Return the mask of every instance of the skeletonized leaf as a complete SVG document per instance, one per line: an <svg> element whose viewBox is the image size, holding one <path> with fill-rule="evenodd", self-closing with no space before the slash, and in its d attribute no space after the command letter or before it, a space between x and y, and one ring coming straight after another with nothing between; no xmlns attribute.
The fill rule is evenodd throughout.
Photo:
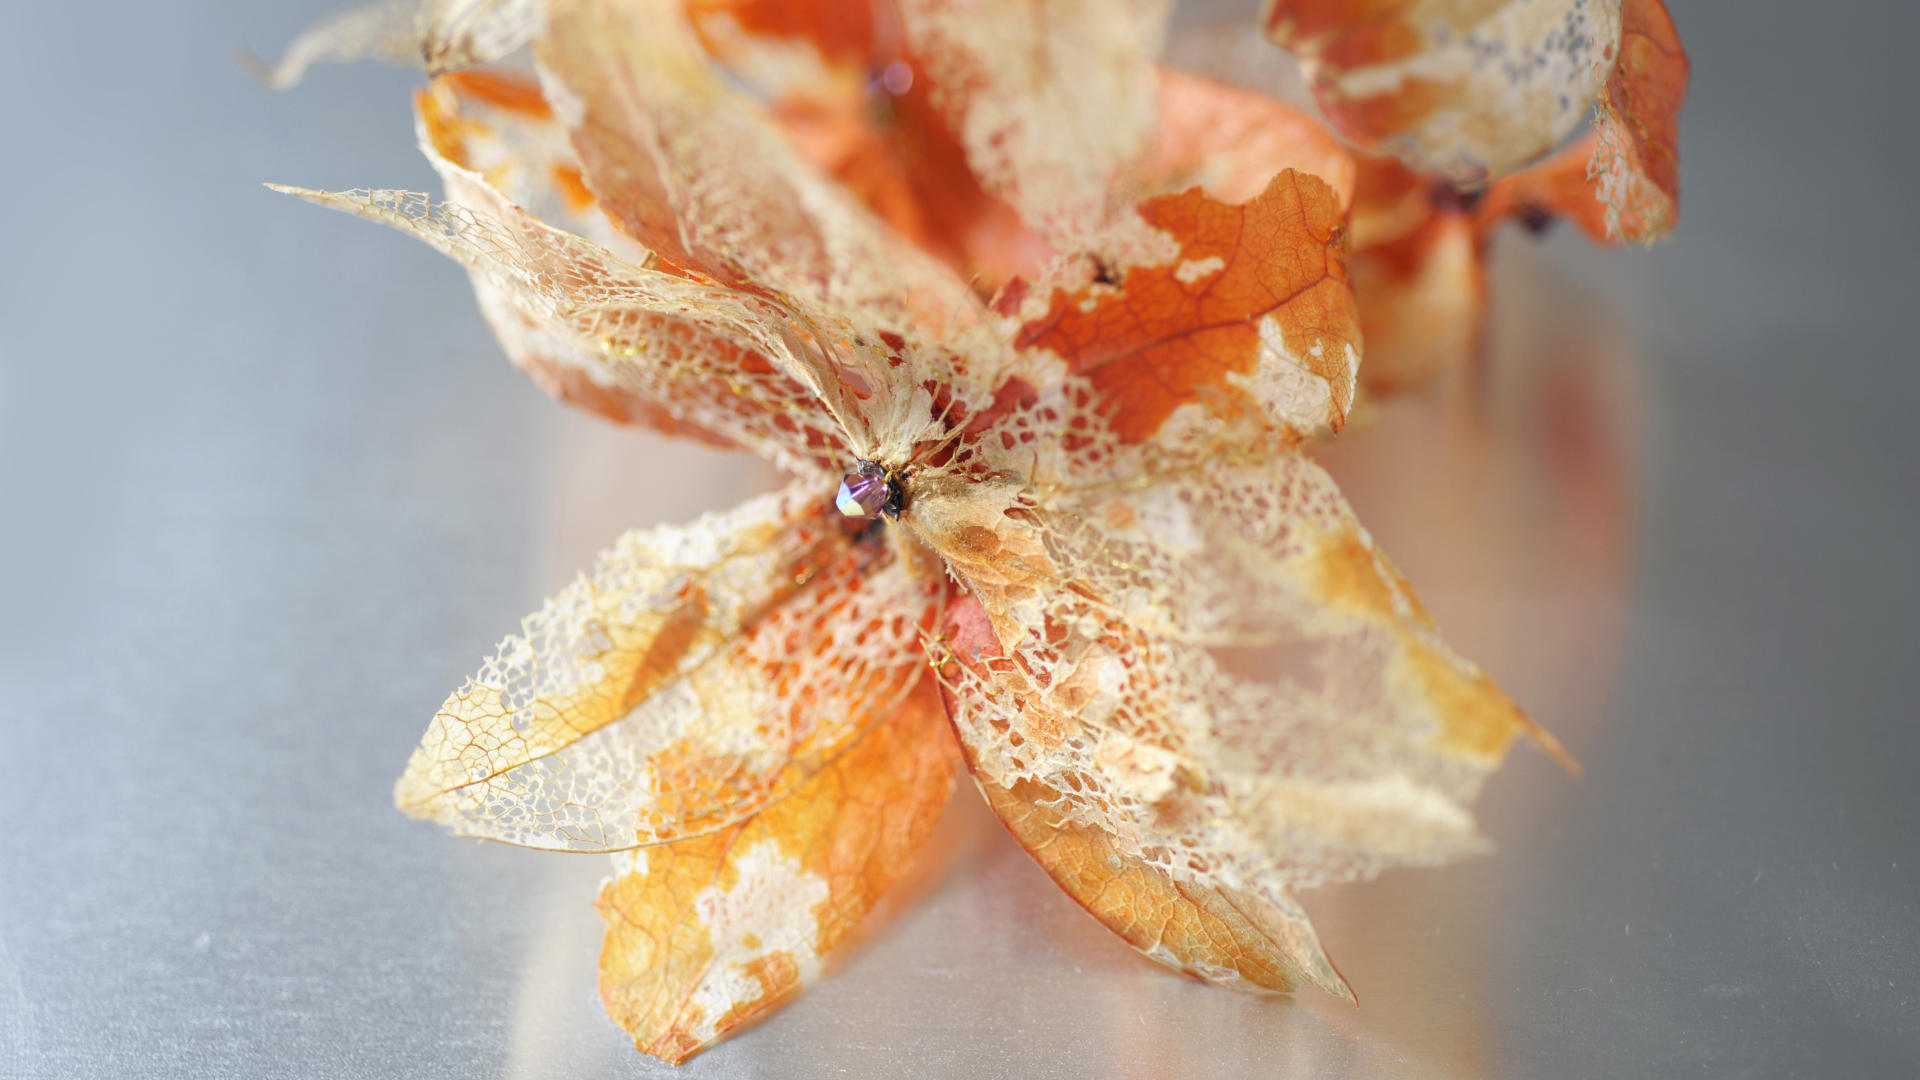
<svg viewBox="0 0 1920 1080"><path fill-rule="evenodd" d="M1297 454L1281 451L1033 501L1035 508L991 526L942 527L943 506L924 507L922 529L963 576L984 565L1001 575L952 610L941 669L969 764L998 812L1054 878L1102 921L1152 958L1214 982L1281 990L1309 981L1346 994L1292 893L1303 886L1368 877L1385 868L1455 859L1483 847L1465 806L1515 736L1539 733L1484 674L1446 650L1420 603L1359 527L1325 474ZM974 534L983 529L999 533L995 551ZM1241 646L1263 647L1252 661L1237 652ZM1006 558L1024 548L1046 557Z"/></svg>
<svg viewBox="0 0 1920 1080"><path fill-rule="evenodd" d="M1139 152L1154 128L1153 62L1160 49L1168 4L1163 0L1131 0L1119 5L1091 0L902 0L900 6L908 47L920 72L931 83L933 99L964 147L975 176L1061 252L1083 251L1108 222L1110 190L1121 168Z"/></svg>
<svg viewBox="0 0 1920 1080"><path fill-rule="evenodd" d="M903 458L931 423L931 384L965 397L990 384L997 351L983 325L985 313L967 286L936 260L915 249L798 156L756 101L722 81L706 62L679 6L666 0L555 0L548 31L536 48L547 90L571 133L588 189L631 236L669 261L791 311L797 328L812 339L821 360L805 372L809 388L843 427L859 456ZM902 367L899 349L938 342L941 348L921 348L919 364ZM954 368L962 363L983 369L963 374Z"/></svg>
<svg viewBox="0 0 1920 1080"><path fill-rule="evenodd" d="M835 467L846 455L843 430L819 405L814 389L823 353L793 332L782 312L769 310L735 291L622 259L604 248L536 221L509 203L477 176L427 151L448 184L452 203L435 203L424 194L386 190L329 193L282 187L275 189L395 227L423 240L462 264L474 279L481 305L515 361L567 399L621 418L680 422L751 448L798 472Z"/></svg>
<svg viewBox="0 0 1920 1080"><path fill-rule="evenodd" d="M1280 993L1313 984L1352 1001L1352 992L1326 958L1312 927L1293 905L1280 910L1254 894L1176 875L1135 855L1125 854L1111 834L1056 808L1067 802L1061 792L1027 779L1007 788L976 773L980 790L1016 840L1031 853L1051 878L1100 922L1142 954L1166 966L1219 985Z"/></svg>
<svg viewBox="0 0 1920 1080"><path fill-rule="evenodd" d="M379 0L337 12L303 32L288 46L279 62L270 66L243 52L242 61L260 82L274 90L286 90L298 84L314 64L374 59L402 66L419 67L436 74L476 66L508 55L538 34L544 20L545 0Z"/></svg>
<svg viewBox="0 0 1920 1080"><path fill-rule="evenodd" d="M791 793L840 755L901 700L919 677L913 646L938 607L942 586L895 559L886 544L854 540L844 524L825 517L818 490L804 482L781 496L753 500L725 516L627 534L585 575L534 615L436 715L395 792L401 808L468 834L529 846L579 851L619 850L714 832Z"/></svg>
<svg viewBox="0 0 1920 1080"><path fill-rule="evenodd" d="M608 221L583 183L568 140L535 84L512 75L476 72L442 77L416 98L421 149L443 178L450 204L501 232L516 232L520 250L561 268L529 276L513 273L513 258L467 262L482 310L514 363L557 397L607 418L757 451L790 469L834 468L843 454L839 425L819 410L806 380L792 376L788 366L810 364L818 355L778 327L785 317L717 288L696 286L661 269L654 258ZM622 266L621 273L656 283L659 294L644 302L616 303L560 289L559 282L602 277L601 264ZM556 222L569 226L573 235L545 227Z"/></svg>
<svg viewBox="0 0 1920 1080"><path fill-rule="evenodd" d="M948 468L919 475L903 521L943 557L971 598L952 607L946 638L933 649L970 767L997 810L1053 877L1111 929L1155 959L1214 982L1278 990L1309 982L1345 994L1293 892L1312 885L1368 877L1387 867L1446 861L1483 848L1466 806L1515 736L1540 733L1484 674L1449 651L1406 584L1372 545L1328 477L1298 452L1307 422L1327 423L1332 391L1322 376L1316 409L1222 407L1216 382L1186 424L1168 423L1163 378L1098 388L1099 368L1081 361L1101 349L1123 366L1160 342L1114 298L1141 286L1183 285L1177 263L1049 304L1049 314L1082 327L1071 348L1044 343L1045 320L1022 329L1031 360L1018 402L988 416ZM1190 248L1194 236L1242 241L1272 232L1275 219L1299 225L1308 187L1329 230L1341 220L1330 188L1283 174L1261 198L1293 202L1228 208L1192 191L1164 205L1200 208L1199 227L1172 231ZM1208 359L1238 355L1203 336L1259 313L1164 304L1169 341L1194 337ZM1351 297L1343 278L1324 269L1293 288L1323 288L1339 318L1305 320L1351 339ZM1268 378L1290 360L1268 352L1248 361ZM1185 277L1227 276L1229 258Z"/></svg>
<svg viewBox="0 0 1920 1080"><path fill-rule="evenodd" d="M966 152L935 101L929 73L904 39L899 8L889 1L854 4L823 0L700 0L688 5L703 43L727 71L771 100L773 117L801 154L916 245L948 264L983 292L990 294L1015 277L1036 277L1051 253L1005 201L985 191L972 172Z"/></svg>
<svg viewBox="0 0 1920 1080"><path fill-rule="evenodd" d="M609 925L601 958L601 993L610 1016L634 1036L638 1048L674 1064L777 1007L816 976L837 946L907 869L952 791L954 755L938 693L930 679L921 678L914 691L879 719L846 754L749 820L720 832L615 857L616 874L603 888L598 904Z"/></svg>
<svg viewBox="0 0 1920 1080"><path fill-rule="evenodd" d="M551 94L557 94L590 189L632 236L669 259L723 281L749 281L810 310L904 333L921 324L943 325L976 307L968 292L936 263L891 234L797 156L756 101L725 83L705 60L678 4L665 0L566 0L553 4L552 26L536 50Z"/></svg>

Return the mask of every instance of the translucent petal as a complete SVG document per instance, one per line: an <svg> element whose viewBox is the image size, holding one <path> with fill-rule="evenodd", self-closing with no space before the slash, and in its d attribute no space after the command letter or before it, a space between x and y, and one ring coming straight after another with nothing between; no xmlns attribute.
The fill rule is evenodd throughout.
<svg viewBox="0 0 1920 1080"><path fill-rule="evenodd" d="M1483 848L1465 805L1515 736L1538 732L1491 681L1443 645L1418 601L1357 524L1327 477L1297 454L1287 452L1079 495L1059 494L1031 511L964 518L921 500L922 527L978 598L958 608L937 651L968 762L1004 819L1055 878L1122 936L1154 958L1218 982L1283 989L1307 979L1344 994L1293 894L1302 887L1370 877L1386 867L1447 861ZM939 517L966 523L944 531Z"/></svg>
<svg viewBox="0 0 1920 1080"><path fill-rule="evenodd" d="M504 57L536 36L544 22L545 0L380 0L339 11L306 30L290 43L277 64L269 66L246 52L240 58L261 83L281 91L298 84L313 64L375 59L402 66L422 67L434 73L458 70Z"/></svg>
<svg viewBox="0 0 1920 1080"><path fill-rule="evenodd" d="M934 398L944 395L975 407L992 387L1006 349L985 324L985 312L965 283L937 260L917 250L796 153L757 101L724 81L706 62L679 4L661 0L568 0L552 4L549 31L536 48L549 98L570 129L587 187L628 234L669 261L782 307L819 359L793 369L846 431L858 459L904 461L917 441L933 435Z"/></svg>
<svg viewBox="0 0 1920 1080"><path fill-rule="evenodd" d="M578 851L619 850L708 833L738 821L792 791L840 755L905 696L919 676L916 642L939 609L945 583L896 558L881 535L850 532L809 483L690 525L630 532L602 556L595 568L532 615L435 717L395 791L402 808L467 834L529 846Z"/></svg>
<svg viewBox="0 0 1920 1080"><path fill-rule="evenodd" d="M955 756L940 699L931 680L924 679L841 758L751 819L721 832L615 857L616 874L602 889L599 905L609 925L601 958L601 993L609 1013L646 1052L675 1064L776 1008L816 977L849 933L906 871L952 791Z"/></svg>
<svg viewBox="0 0 1920 1080"><path fill-rule="evenodd" d="M984 186L1014 207L1024 220L1064 253L1083 251L1122 205L1110 205L1111 190L1120 171L1143 147L1154 128L1153 62L1160 49L1169 5L1163 0L1133 0L1120 4L1090 0L902 0L900 10L913 62L932 86L934 100L965 148L969 164Z"/></svg>
<svg viewBox="0 0 1920 1080"><path fill-rule="evenodd" d="M437 158L454 201L439 204L424 194L387 189L332 193L281 187L277 189L398 228L423 240L464 265L473 277L481 305L514 359L565 396L595 404L610 397L600 412L638 403L762 453L791 470L836 469L849 457L841 428L820 407L808 383L795 376L815 362L820 354L795 336L782 315L732 290L626 260L605 249L536 221L508 203L478 176Z"/></svg>

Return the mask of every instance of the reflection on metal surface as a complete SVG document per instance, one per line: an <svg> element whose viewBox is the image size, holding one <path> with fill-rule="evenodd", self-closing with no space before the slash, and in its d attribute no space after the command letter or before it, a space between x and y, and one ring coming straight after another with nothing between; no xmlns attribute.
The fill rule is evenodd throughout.
<svg viewBox="0 0 1920 1080"><path fill-rule="evenodd" d="M589 903L606 863L460 842L393 812L391 784L424 721L502 629L569 578L619 529L688 517L771 484L746 473L708 497L664 486L687 471L711 488L735 462L566 415L510 368L478 322L464 275L404 239L292 212L255 188L261 177L363 178L414 188L430 182L403 129L410 77L375 67L319 74L316 92L269 99L217 60L237 41L282 41L332 2L186 4L102 6L34 5L14 64L0 65L18 143L43 152L0 178L21 207L0 250L0 506L0 691L8 777L0 789L0 1076L726 1077L1572 1077L1911 1077L1920 1069L1920 823L1911 646L1920 636L1911 237L1920 234L1904 74L1920 5L1880 4L1869 31L1782 0L1675 5L1703 73L1685 125L1689 217L1666 249L1586 259L1580 243L1502 245L1486 398L1411 402L1343 440L1328 460L1464 653L1486 664L1583 762L1582 780L1519 748L1480 802L1492 856L1305 897L1361 1003L1251 998L1188 983L1138 958L1068 902L964 789L943 827L952 865L794 1008L677 1072L642 1059L600 1012L593 977L602 924ZM100 252L138 271L113 296L114 327L138 327L136 348L101 327ZM1568 291L1556 265L1607 296Z"/></svg>

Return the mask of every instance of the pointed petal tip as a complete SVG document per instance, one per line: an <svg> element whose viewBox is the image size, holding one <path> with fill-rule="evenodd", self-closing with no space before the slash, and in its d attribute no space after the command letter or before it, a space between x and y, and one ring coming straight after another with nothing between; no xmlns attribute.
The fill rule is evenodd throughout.
<svg viewBox="0 0 1920 1080"><path fill-rule="evenodd" d="M1315 985L1329 994L1357 1006L1357 998L1347 981L1334 965L1315 935L1308 948L1296 954L1299 972Z"/></svg>
<svg viewBox="0 0 1920 1080"><path fill-rule="evenodd" d="M257 85L270 91L279 92L289 89L293 84L279 78L274 67L248 48L241 46L231 50L230 57L238 68Z"/></svg>
<svg viewBox="0 0 1920 1080"><path fill-rule="evenodd" d="M1565 770L1569 776L1577 779L1583 776L1584 770L1577 760L1552 733L1522 713L1522 718L1525 732L1532 741L1537 746Z"/></svg>
<svg viewBox="0 0 1920 1080"><path fill-rule="evenodd" d="M697 1042L683 1036L656 1039L650 1042L635 1039L636 1049L669 1065L676 1066L682 1065L711 1046L712 1042Z"/></svg>
<svg viewBox="0 0 1920 1080"><path fill-rule="evenodd" d="M419 802L414 794L409 788L406 779L402 778L395 786L393 793L394 807L410 817L418 817Z"/></svg>
<svg viewBox="0 0 1920 1080"><path fill-rule="evenodd" d="M448 793L426 780L416 766L410 763L404 773L396 780L393 792L394 803L397 809L415 819L454 824L445 812Z"/></svg>
<svg viewBox="0 0 1920 1080"><path fill-rule="evenodd" d="M264 182L262 186L276 193L287 195L318 205L326 205L326 192L297 186L272 182Z"/></svg>

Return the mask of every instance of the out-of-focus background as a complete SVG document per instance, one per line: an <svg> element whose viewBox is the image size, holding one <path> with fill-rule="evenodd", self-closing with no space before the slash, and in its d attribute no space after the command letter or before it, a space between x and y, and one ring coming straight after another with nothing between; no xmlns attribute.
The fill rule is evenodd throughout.
<svg viewBox="0 0 1920 1080"><path fill-rule="evenodd" d="M1920 368L1912 53L1920 6L1671 1L1695 67L1682 129L1683 225L1655 252L1594 252L1568 231L1499 245L1493 346L1483 388L1456 386L1384 409L1328 455L1364 516L1453 636L1570 745L1587 769L1578 781L1522 748L1481 804L1496 855L1306 897L1361 1004L1245 997L1180 980L1132 954L1058 892L963 790L907 905L831 977L770 1022L694 1061L686 1076L1223 1077L1876 1077L1920 1074L1920 751L1914 651L1920 640ZM412 149L407 74L373 66L322 69L288 95L257 90L227 58L237 44L274 51L329 2L15 5L0 50L7 161L0 180L0 1076L617 1076L666 1073L603 1018L593 987L600 922L589 904L605 862L457 841L391 810L390 785L431 712L488 648L620 530L726 506L773 481L751 462L608 427L555 405L508 366L484 330L462 273L414 241L267 193L259 182L429 188L433 178Z"/></svg>

